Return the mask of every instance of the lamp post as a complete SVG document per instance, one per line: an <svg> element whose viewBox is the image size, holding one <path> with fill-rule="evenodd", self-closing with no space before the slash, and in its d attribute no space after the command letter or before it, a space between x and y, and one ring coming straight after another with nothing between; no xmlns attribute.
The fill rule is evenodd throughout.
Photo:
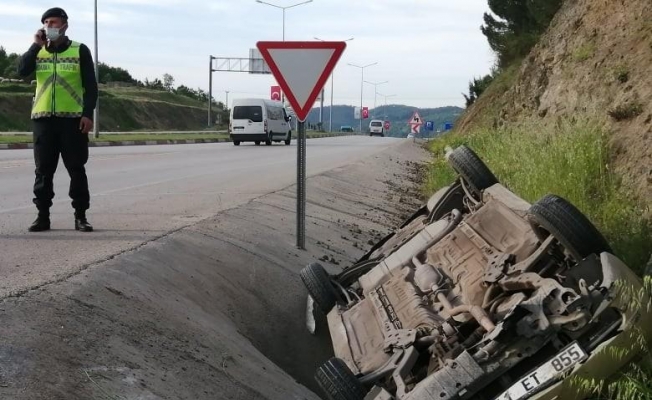
<svg viewBox="0 0 652 400"><path fill-rule="evenodd" d="M361 71L361 89L360 108L360 134L362 134L362 120L363 96L364 74L364 69L371 66L378 64L378 61L373 63L362 66L356 65L357 64L348 63L347 65L355 67L360 69Z"/></svg>
<svg viewBox="0 0 652 400"><path fill-rule="evenodd" d="M94 3L94 55L95 69L96 81L99 87L99 77L98 54L98 23L97 4L97 0L95 0ZM96 106L94 112L94 117L93 132L94 138L99 138L99 89L98 91L98 97L96 102Z"/></svg>
<svg viewBox="0 0 652 400"><path fill-rule="evenodd" d="M308 0L304 1L288 6L281 6L264 1L260 0L254 0L258 3L270 6L282 10L283 19L282 30L283 28L282 35L282 41L285 41L285 10L296 7L302 5L307 4L312 2L314 0ZM285 97L283 91L281 94L281 102L285 105Z"/></svg>
<svg viewBox="0 0 652 400"><path fill-rule="evenodd" d="M374 86L374 112L376 112L376 97L378 93L377 92L377 86L387 83L389 82L387 81L380 82L374 83L376 82L365 81L365 82Z"/></svg>
<svg viewBox="0 0 652 400"><path fill-rule="evenodd" d="M380 93L378 93L378 95L383 96L385 100L384 101L384 109L385 113L384 115L385 119L387 116L386 111L387 113L387 98L389 97L393 97L397 96L396 94L386 95L384 95Z"/></svg>
<svg viewBox="0 0 652 400"><path fill-rule="evenodd" d="M331 74L331 93L329 116L329 132L333 132L332 127L332 123L333 103L334 83L333 79L334 71ZM354 40L354 36L345 40L342 40L345 42ZM318 38L319 37L314 37L315 40L321 41L325 41L325 40Z"/></svg>
<svg viewBox="0 0 652 400"><path fill-rule="evenodd" d="M298 3L288 6L281 6L267 2L260 0L256 0L257 3L268 5L282 10L283 18L283 41L285 41L285 10L288 9L296 7L305 4L310 3L314 0L309 0Z"/></svg>

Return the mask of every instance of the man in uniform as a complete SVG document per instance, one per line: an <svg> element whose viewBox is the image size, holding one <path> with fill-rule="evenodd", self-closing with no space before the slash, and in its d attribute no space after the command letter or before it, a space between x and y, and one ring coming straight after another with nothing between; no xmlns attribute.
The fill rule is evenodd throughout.
<svg viewBox="0 0 652 400"><path fill-rule="evenodd" d="M83 44L72 41L65 35L68 25L68 16L62 8L51 8L44 13L41 19L43 26L34 36L34 42L26 53L21 57L18 69L19 74L24 77L30 76L35 70L37 84L31 115L33 122L34 154L35 166L34 203L38 210L38 217L28 229L33 232L50 230L50 209L54 195L53 180L60 154L71 179L69 192L74 210L75 230L89 232L94 229L88 222L86 215L90 200L85 165L88 160L88 133L93 127L93 112L97 101L98 91L93 62L89 48Z"/></svg>

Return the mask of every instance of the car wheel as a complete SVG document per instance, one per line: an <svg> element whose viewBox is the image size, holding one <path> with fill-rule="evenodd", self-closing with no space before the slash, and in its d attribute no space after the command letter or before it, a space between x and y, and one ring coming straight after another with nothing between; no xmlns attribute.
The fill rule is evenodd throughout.
<svg viewBox="0 0 652 400"><path fill-rule="evenodd" d="M364 387L345 363L340 358L331 358L316 371L315 378L318 384L331 400L363 400L367 393Z"/></svg>
<svg viewBox="0 0 652 400"><path fill-rule="evenodd" d="M455 149L449 156L448 161L455 171L476 191L481 191L489 187L498 182L498 180L484 162L479 158L475 152L465 145L462 145Z"/></svg>
<svg viewBox="0 0 652 400"><path fill-rule="evenodd" d="M258 141L253 142L256 144L254 145L258 145L256 146L260 145L260 143L262 142Z"/></svg>
<svg viewBox="0 0 652 400"><path fill-rule="evenodd" d="M291 130L286 137L285 142L284 140L285 145L290 145L291 143Z"/></svg>
<svg viewBox="0 0 652 400"><path fill-rule="evenodd" d="M307 289L310 295L321 310L326 314L335 306L337 299L337 293L326 270L318 263L312 263L301 270L300 277Z"/></svg>
<svg viewBox="0 0 652 400"><path fill-rule="evenodd" d="M591 223L587 217L568 201L556 195L546 195L531 206L528 212L528 219L535 233L542 241L550 235L557 239L577 262L592 254L599 254L603 252L612 252L611 248L606 240L596 227Z"/></svg>
<svg viewBox="0 0 652 400"><path fill-rule="evenodd" d="M274 133L270 132L266 141L265 140L265 144L268 146L271 146L272 144L272 140L273 134Z"/></svg>
<svg viewBox="0 0 652 400"><path fill-rule="evenodd" d="M239 146L240 145L240 141L234 140L233 143L235 146Z"/></svg>

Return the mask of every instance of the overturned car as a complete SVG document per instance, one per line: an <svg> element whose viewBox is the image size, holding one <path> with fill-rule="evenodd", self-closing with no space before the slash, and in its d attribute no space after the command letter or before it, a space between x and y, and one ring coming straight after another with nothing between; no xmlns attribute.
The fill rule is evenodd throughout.
<svg viewBox="0 0 652 400"><path fill-rule="evenodd" d="M318 369L315 379L332 400L372 400L471 399L476 400L581 399L589 389L572 378L606 379L638 352L632 343L651 336L652 320L641 280L616 257L602 235L582 213L561 197L548 195L531 205L507 189L470 148L462 145L448 154L448 161L459 176L453 183L434 194L428 202L397 230L383 239L357 262L333 277L317 262L301 270L301 277L315 305L326 314L335 356Z"/></svg>

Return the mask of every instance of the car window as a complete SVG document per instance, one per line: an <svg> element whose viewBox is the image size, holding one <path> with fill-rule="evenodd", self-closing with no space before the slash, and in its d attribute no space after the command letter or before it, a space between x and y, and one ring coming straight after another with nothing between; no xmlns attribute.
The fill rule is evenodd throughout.
<svg viewBox="0 0 652 400"><path fill-rule="evenodd" d="M376 127L381 127L382 125L382 123L380 122L373 122L372 121L371 126Z"/></svg>
<svg viewBox="0 0 652 400"><path fill-rule="evenodd" d="M250 120L253 122L263 122L262 114L262 110L261 106L236 106L233 110L233 120L244 119Z"/></svg>

